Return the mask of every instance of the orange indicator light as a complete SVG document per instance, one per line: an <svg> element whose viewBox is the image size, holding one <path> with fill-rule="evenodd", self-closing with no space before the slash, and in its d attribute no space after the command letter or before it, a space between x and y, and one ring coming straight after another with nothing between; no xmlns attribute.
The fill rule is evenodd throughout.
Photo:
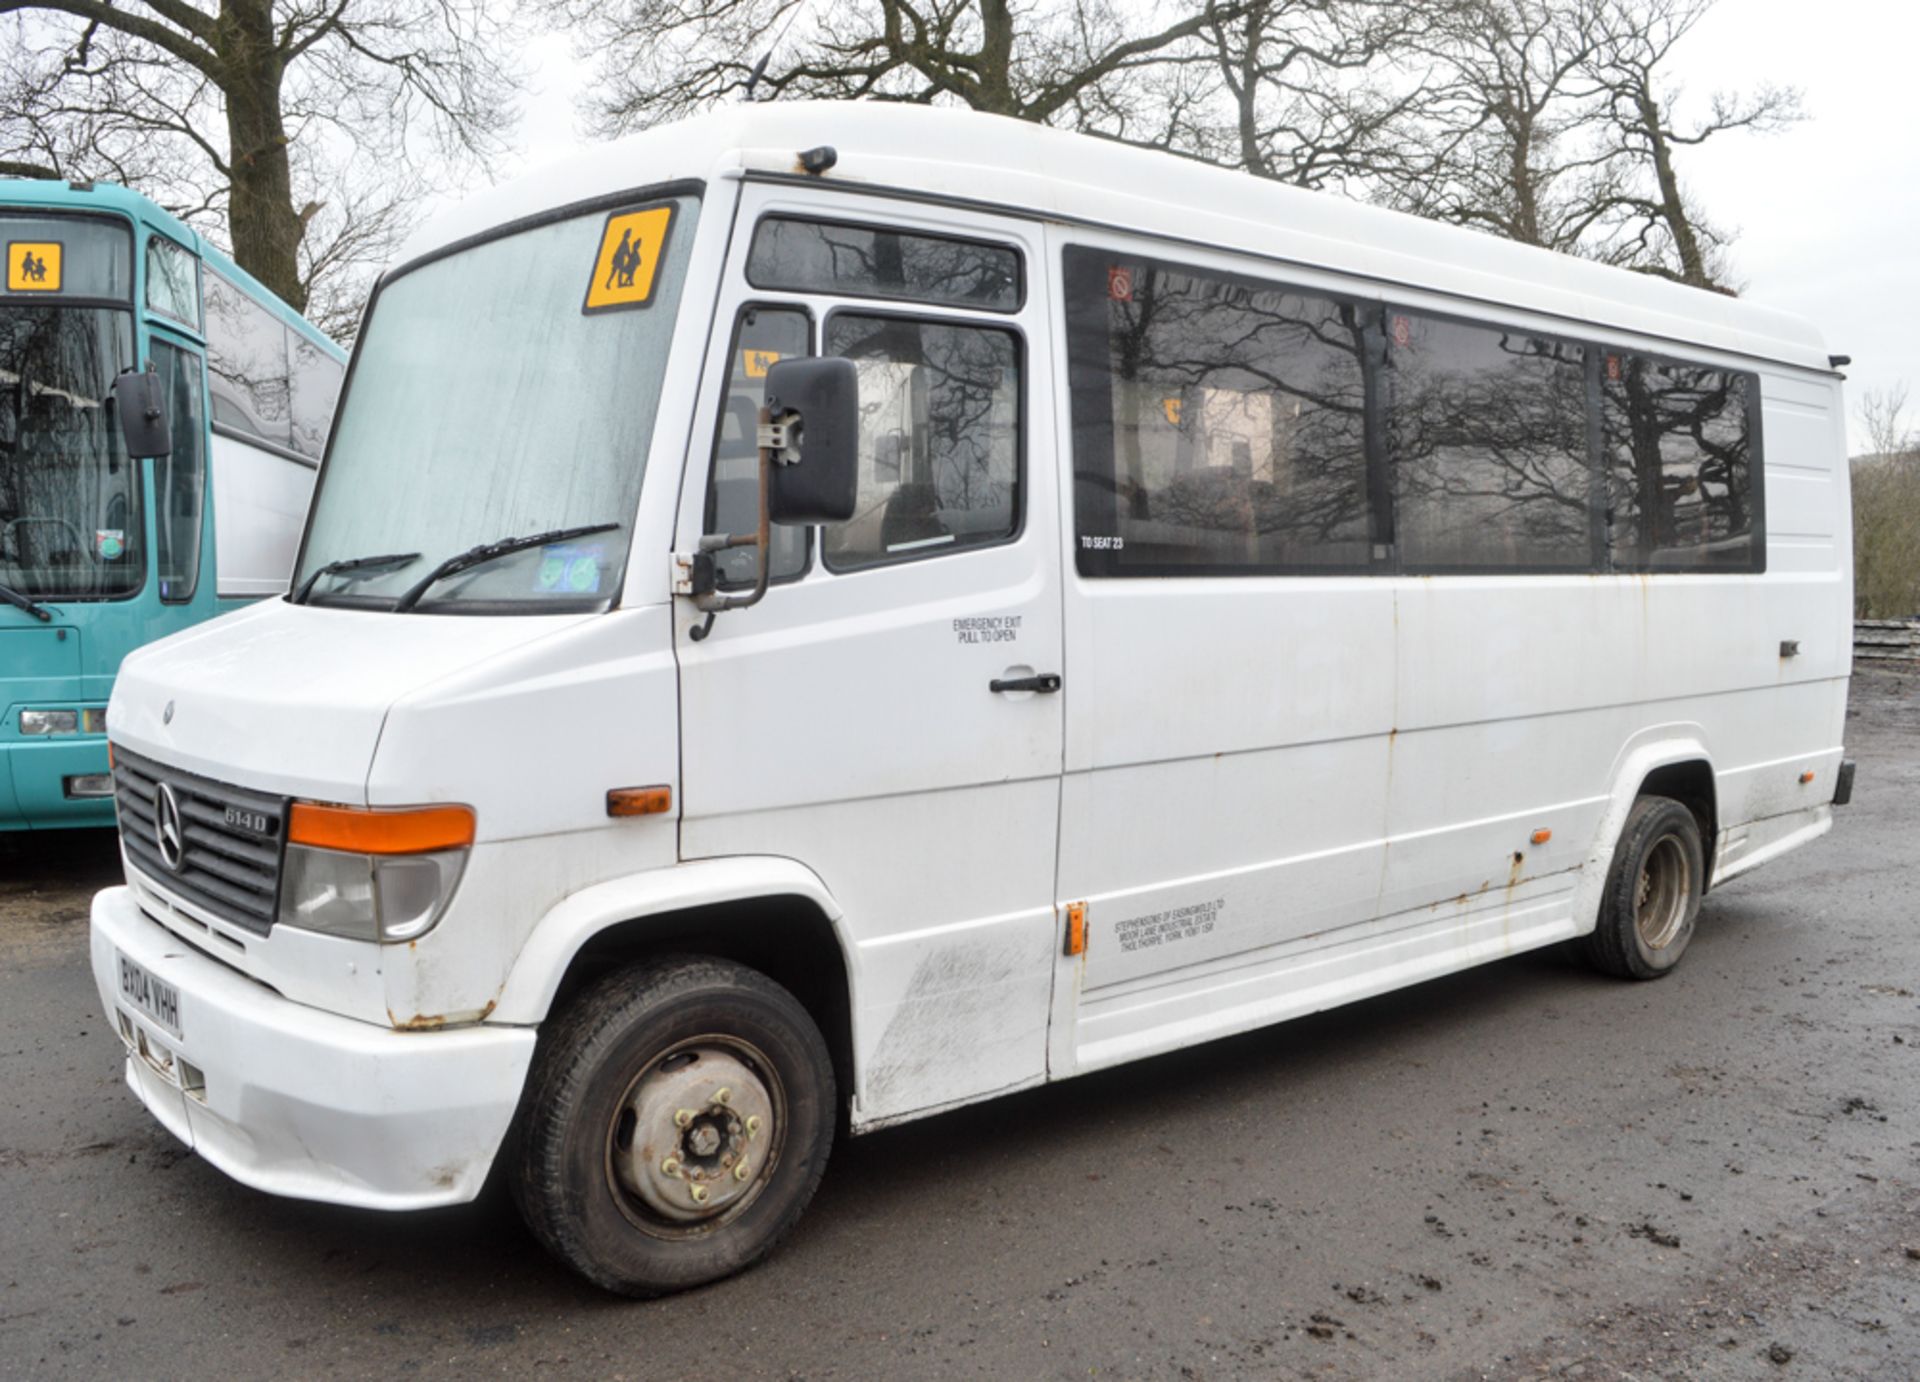
<svg viewBox="0 0 1920 1382"><path fill-rule="evenodd" d="M1084 952L1086 945L1086 905L1083 901L1069 904L1067 911L1068 921L1065 953L1070 956L1080 955Z"/></svg>
<svg viewBox="0 0 1920 1382"><path fill-rule="evenodd" d="M389 855L422 853L472 845L475 835L475 815L467 806L440 806L395 810L375 810L297 802L291 808L287 837L291 843L365 854Z"/></svg>
<svg viewBox="0 0 1920 1382"><path fill-rule="evenodd" d="M672 808L672 794L670 786L652 786L638 788L612 789L607 794L607 814L611 817L630 817L668 813Z"/></svg>
<svg viewBox="0 0 1920 1382"><path fill-rule="evenodd" d="M1811 783L1815 778L1815 773L1810 770L1801 772L1799 782L1803 785Z"/></svg>
<svg viewBox="0 0 1920 1382"><path fill-rule="evenodd" d="M1533 831L1530 837L1531 844L1538 846L1546 843L1552 838L1552 830L1548 828L1541 828Z"/></svg>

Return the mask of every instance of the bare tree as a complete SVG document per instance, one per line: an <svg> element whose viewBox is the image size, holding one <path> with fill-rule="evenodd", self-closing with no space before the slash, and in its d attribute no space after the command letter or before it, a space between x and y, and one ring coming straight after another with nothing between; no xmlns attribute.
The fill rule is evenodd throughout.
<svg viewBox="0 0 1920 1382"><path fill-rule="evenodd" d="M0 72L0 159L68 177L100 177L135 185L183 216L223 225L237 262L298 310L328 299L329 287L387 247L405 224L428 167L453 176L495 150L513 114L506 102L516 85L503 59L506 30L482 0L213 0L204 8L193 0L0 0L12 41Z"/></svg>
<svg viewBox="0 0 1920 1382"><path fill-rule="evenodd" d="M1465 0L1448 9L1412 49L1429 67L1439 95L1415 111L1401 137L1424 154L1380 189L1381 198L1404 210L1478 228L1520 242L1568 252L1582 251L1594 227L1612 208L1615 162L1596 136L1604 116L1600 87L1588 70L1596 47L1596 0Z"/></svg>
<svg viewBox="0 0 1920 1382"><path fill-rule="evenodd" d="M1302 186L1342 188L1390 173L1404 174L1416 149L1401 137L1412 114L1440 97L1427 72L1394 83L1379 78L1434 25L1433 11L1388 0L1253 0L1237 13L1214 14L1206 33L1220 90L1209 108L1180 122L1190 151L1262 176Z"/></svg>
<svg viewBox="0 0 1920 1382"><path fill-rule="evenodd" d="M1910 457L1920 453L1920 432L1908 423L1909 388L1905 380L1885 387L1867 390L1861 398L1858 417L1867 442L1866 459Z"/></svg>
<svg viewBox="0 0 1920 1382"><path fill-rule="evenodd" d="M1727 235L1706 218L1679 176L1676 153L1732 131L1773 132L1803 118L1797 90L1763 84L1747 95L1715 94L1704 117L1683 121L1674 110L1679 92L1666 73L1672 51L1712 6L1713 0L1603 0L1593 28L1595 40L1586 71L1603 92L1612 153L1633 172L1611 195L1612 239L1611 256L1640 270L1701 288L1732 292L1724 259Z"/></svg>
<svg viewBox="0 0 1920 1382"><path fill-rule="evenodd" d="M1152 86L1169 57L1192 44L1219 16L1238 12L1241 0L1207 0L1166 13L1151 4L1136 7L1111 0L1077 0L1069 6L1016 8L1012 0L644 0L554 0L554 9L581 31L584 51L606 54L603 91L593 105L598 128L607 133L643 127L701 110L742 93L773 40L795 24L756 86L761 95L957 104L1041 123L1136 124L1156 103L1139 97L1143 78Z"/></svg>

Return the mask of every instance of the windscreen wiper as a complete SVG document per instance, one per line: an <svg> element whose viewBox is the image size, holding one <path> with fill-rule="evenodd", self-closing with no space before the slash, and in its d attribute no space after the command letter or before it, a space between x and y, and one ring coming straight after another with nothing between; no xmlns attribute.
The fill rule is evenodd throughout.
<svg viewBox="0 0 1920 1382"><path fill-rule="evenodd" d="M324 576L366 571L365 579L380 569L403 566L420 558L420 552L376 555L335 561L320 566L292 595L291 603L305 603L317 582Z"/></svg>
<svg viewBox="0 0 1920 1382"><path fill-rule="evenodd" d="M44 623L52 621L52 613L29 597L3 584L0 584L0 601L18 608Z"/></svg>
<svg viewBox="0 0 1920 1382"><path fill-rule="evenodd" d="M397 613L410 611L432 585L447 577L519 551L619 528L619 523L608 522L560 529L478 545L445 559L399 597L392 610Z"/></svg>

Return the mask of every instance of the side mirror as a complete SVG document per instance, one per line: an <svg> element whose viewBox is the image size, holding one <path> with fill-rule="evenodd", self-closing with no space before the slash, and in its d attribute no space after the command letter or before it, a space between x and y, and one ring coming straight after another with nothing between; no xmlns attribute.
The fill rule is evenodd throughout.
<svg viewBox="0 0 1920 1382"><path fill-rule="evenodd" d="M840 358L800 358L775 362L767 372L764 399L778 441L768 481L768 519L781 525L807 525L844 522L853 516L857 503L859 418L857 369L853 361Z"/></svg>
<svg viewBox="0 0 1920 1382"><path fill-rule="evenodd" d="M170 454L172 441L164 383L158 372L133 370L118 374L113 383L112 390L117 418L129 456L135 460L166 457Z"/></svg>

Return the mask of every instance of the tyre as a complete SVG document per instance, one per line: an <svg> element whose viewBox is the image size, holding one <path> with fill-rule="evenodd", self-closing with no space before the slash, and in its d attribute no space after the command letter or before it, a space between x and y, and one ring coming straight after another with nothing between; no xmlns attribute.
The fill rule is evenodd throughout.
<svg viewBox="0 0 1920 1382"><path fill-rule="evenodd" d="M1699 822L1685 805L1669 798L1644 795L1636 800L1624 825L1602 899L1596 930L1583 941L1583 955L1596 969L1617 977L1641 980L1659 978L1677 966L1692 937L1704 887L1705 859Z"/></svg>
<svg viewBox="0 0 1920 1382"><path fill-rule="evenodd" d="M787 990L755 971L720 959L678 958L649 961L614 972L585 989L545 1032L529 1078L509 1185L523 1217L536 1238L560 1260L603 1289L629 1296L652 1296L711 1282L748 1268L768 1254L798 1220L820 1181L835 1130L835 1080L827 1045L803 1006Z"/></svg>

